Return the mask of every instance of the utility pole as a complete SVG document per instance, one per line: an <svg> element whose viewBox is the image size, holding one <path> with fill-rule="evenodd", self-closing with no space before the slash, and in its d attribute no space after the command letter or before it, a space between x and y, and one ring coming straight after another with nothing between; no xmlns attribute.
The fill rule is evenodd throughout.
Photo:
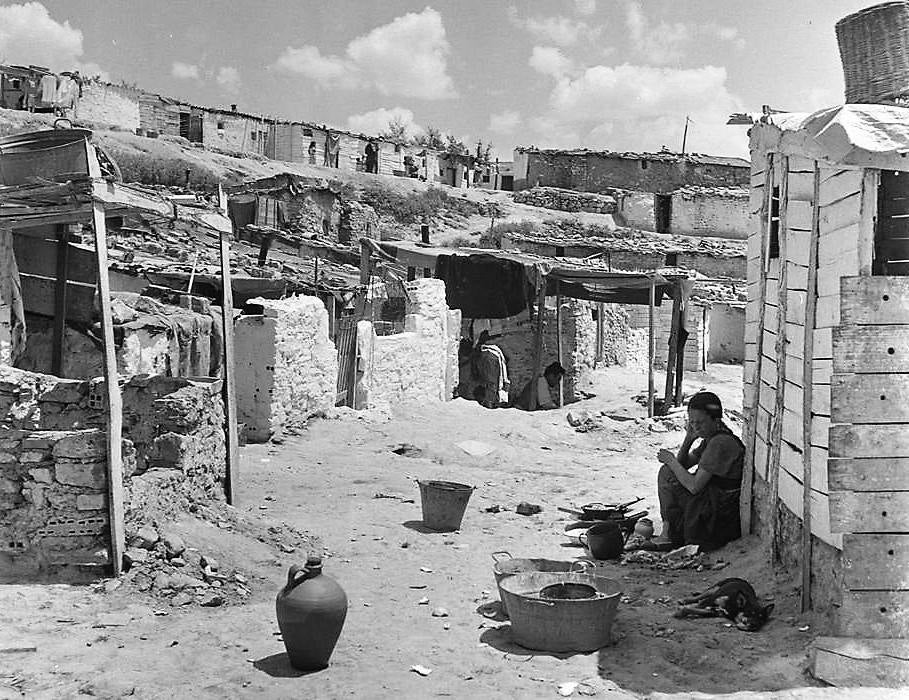
<svg viewBox="0 0 909 700"><path fill-rule="evenodd" d="M686 144L687 140L688 126L691 121L688 115L686 115L685 122L681 152L684 155L686 152Z"/></svg>

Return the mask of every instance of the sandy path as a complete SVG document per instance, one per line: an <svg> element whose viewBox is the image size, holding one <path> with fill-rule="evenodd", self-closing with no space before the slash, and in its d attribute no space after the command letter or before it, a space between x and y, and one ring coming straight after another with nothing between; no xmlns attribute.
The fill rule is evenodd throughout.
<svg viewBox="0 0 909 700"><path fill-rule="evenodd" d="M247 603L216 608L176 607L126 585L108 594L86 586L0 585L0 647L34 645L37 651L0 655L0 697L117 697L131 693L142 698L259 697L292 698L555 697L558 683L599 677L632 692L772 690L812 684L803 674L814 621L797 617L795 588L781 580L775 591L777 613L762 633L748 635L714 620L695 622L672 620L672 600L724 576L743 575L755 581L760 593L770 595L768 575L758 543L737 543L713 557L736 561L722 571L662 571L608 564L626 594L615 629L616 644L597 653L568 656L534 655L510 643L507 625L478 615L477 606L496 598L490 553L506 548L516 556L575 557L583 550L564 547L567 516L556 507L598 500L626 500L639 494L656 514L654 453L661 446L677 446L681 432L655 432L632 420L609 423L617 427L578 434L565 420L567 409L530 415L511 410L489 411L461 400L432 406L401 406L390 420L364 414L314 422L303 435L284 444L244 447L240 511L254 521L281 521L318 535L329 553L324 570L344 585L350 601L347 623L328 670L303 677L288 666L277 631L273 601L290 564L302 561L305 553L283 554L236 528L224 530L190 517L178 525L188 542L248 576L253 593ZM446 478L477 485L459 534L426 533L422 528L416 478ZM642 416L643 409L627 397L642 391L645 377L627 370L598 372L585 408L628 416ZM710 377L693 375L690 389L705 383L718 389L733 409L741 401L740 368L716 367ZM485 457L471 457L455 445L466 439L480 440L495 449ZM521 499L543 505L543 513L525 518L512 511ZM390 451L403 442L423 450L419 457L402 457ZM417 663L434 670L425 678L408 670ZM495 514L482 511L493 503L511 509ZM438 605L450 611L446 619L430 615ZM373 497L378 493L416 501ZM416 604L425 595L430 605Z"/></svg>

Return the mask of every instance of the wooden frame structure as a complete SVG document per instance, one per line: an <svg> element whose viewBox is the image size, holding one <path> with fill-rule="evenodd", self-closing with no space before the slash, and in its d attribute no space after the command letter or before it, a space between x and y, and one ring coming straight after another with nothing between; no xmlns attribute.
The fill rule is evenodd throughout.
<svg viewBox="0 0 909 700"><path fill-rule="evenodd" d="M73 150L71 161L84 163L84 170L56 175L54 157L42 165L40 151L34 154L36 173L23 184L0 185L0 227L21 236L44 239L48 224L58 227L53 336L53 370L60 372L63 360L63 343L66 317L71 305L68 301L68 227L79 224L90 224L94 232L94 253L103 345L105 403L109 418L106 437L107 475L111 567L115 577L121 573L125 541L122 448L122 402L115 350L107 247L106 218L123 214L132 210L141 210L144 214L169 219L174 216L174 207L170 202L105 178L89 132L75 131L65 147ZM231 288L229 274L229 224L220 226L225 338L224 343L224 394L226 423L225 430L227 458L225 488L228 503L234 503L239 480L234 379ZM6 153L0 143L0 163Z"/></svg>
<svg viewBox="0 0 909 700"><path fill-rule="evenodd" d="M382 242L361 238L361 284L368 284L372 256L405 267L409 278L416 269L423 269L425 276L430 276L439 255L490 256L522 263L535 290L537 310L544 309L546 296L554 296L556 300L557 353L560 364L562 359L561 306L563 297L583 299L596 302L600 315L597 325L598 343L603 339L602 316L604 302L619 302L615 294L635 290L641 292L636 301L621 300L621 303L647 304L649 308L648 367L648 417L656 414L656 393L654 367L656 349L654 309L666 294L673 299L673 334L670 342L664 406L681 405L685 337L678 331L683 325L691 291L686 277L662 275L656 272L617 272L605 267L570 259L548 258L525 253L517 253L483 249L444 249L406 241ZM532 383L534 387L542 374L544 314L537 311L534 325ZM531 409L536 408L536 391L531 393ZM560 389L559 406L563 403Z"/></svg>

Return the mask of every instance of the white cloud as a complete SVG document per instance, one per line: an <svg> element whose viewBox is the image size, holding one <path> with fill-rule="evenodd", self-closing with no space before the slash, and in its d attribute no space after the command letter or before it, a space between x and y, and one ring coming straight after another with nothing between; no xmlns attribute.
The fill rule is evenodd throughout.
<svg viewBox="0 0 909 700"><path fill-rule="evenodd" d="M522 122L520 114L516 111L507 109L502 112L491 114L488 130L494 133L506 134L514 134L520 126Z"/></svg>
<svg viewBox="0 0 909 700"><path fill-rule="evenodd" d="M591 26L582 21L575 20L564 16L533 16L525 18L520 17L517 9L511 5L508 9L509 21L514 25L525 30L538 40L556 44L560 46L572 46L583 40L592 40L600 35L603 28L599 26Z"/></svg>
<svg viewBox="0 0 909 700"><path fill-rule="evenodd" d="M634 49L640 58L651 64L662 65L681 62L687 47L696 36L709 40L718 40L732 43L737 49L742 49L746 43L739 35L737 28L711 22L703 23L669 23L664 21L657 23L650 22L644 13L643 4L638 0L633 0L626 3L626 27Z"/></svg>
<svg viewBox="0 0 909 700"><path fill-rule="evenodd" d="M575 0L575 8L577 13L584 16L590 16L596 12L596 0Z"/></svg>
<svg viewBox="0 0 909 700"><path fill-rule="evenodd" d="M376 135L386 130L391 121L395 120L404 126L406 136L410 139L423 131L423 127L415 122L414 113L409 109L398 106L390 108L381 107L364 113L349 116L347 120L347 126L352 131L369 135Z"/></svg>
<svg viewBox="0 0 909 700"><path fill-rule="evenodd" d="M560 49L553 47L547 47L535 46L528 62L531 67L540 74L547 75L557 79L573 71L574 65L571 59L564 55Z"/></svg>
<svg viewBox="0 0 909 700"><path fill-rule="evenodd" d="M550 96L548 110L532 124L540 142L562 147L579 146L648 151L658 150L664 144L676 150L680 147L685 115L690 116L694 124L689 128L688 150L719 154L746 155L747 144L739 131L724 126L729 113L742 111L742 103L726 86L727 75L725 68L712 66L688 69L623 64L615 67L600 65L588 67L575 77L563 77L557 80Z"/></svg>
<svg viewBox="0 0 909 700"><path fill-rule="evenodd" d="M447 60L450 49L441 14L428 7L420 13L407 13L352 40L345 49L344 56L325 56L315 46L288 47L275 62L274 68L287 73L302 75L325 87L359 88L370 87L385 95L392 95L431 100L448 98L457 96L453 82L447 71Z"/></svg>
<svg viewBox="0 0 909 700"><path fill-rule="evenodd" d="M67 20L61 23L51 18L49 12L40 2L29 2L0 7L0 62L43 65L53 70L70 70L76 67L83 52L83 36L82 31L71 26Z"/></svg>
<svg viewBox="0 0 909 700"><path fill-rule="evenodd" d="M219 69L216 77L216 81L223 91L232 95L239 93L241 85L241 80L239 72L236 68L229 66L224 66Z"/></svg>
<svg viewBox="0 0 909 700"><path fill-rule="evenodd" d="M177 79L199 80L201 76L200 68L196 65L176 61L172 63L171 72L171 76Z"/></svg>

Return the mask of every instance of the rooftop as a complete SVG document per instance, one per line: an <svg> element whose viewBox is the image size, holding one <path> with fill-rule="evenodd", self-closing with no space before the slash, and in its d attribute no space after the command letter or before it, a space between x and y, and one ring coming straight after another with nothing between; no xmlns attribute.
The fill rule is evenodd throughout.
<svg viewBox="0 0 909 700"><path fill-rule="evenodd" d="M633 160L663 161L676 162L686 161L695 164L727 166L732 167L750 168L750 162L742 158L693 153L678 153L670 151L662 151L654 153L640 152L625 152L604 150L576 149L540 149L532 147L515 147L517 153L538 153L549 155L596 156L610 158L617 158Z"/></svg>

